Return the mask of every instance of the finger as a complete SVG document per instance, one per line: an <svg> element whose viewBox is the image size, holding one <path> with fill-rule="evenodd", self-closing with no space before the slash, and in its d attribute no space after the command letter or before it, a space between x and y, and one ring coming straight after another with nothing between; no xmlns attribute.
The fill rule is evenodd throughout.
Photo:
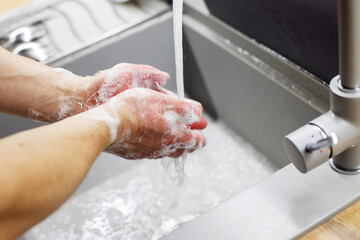
<svg viewBox="0 0 360 240"><path fill-rule="evenodd" d="M104 71L97 74L97 78L101 80L101 86L99 92L100 95L106 95L107 98L110 98L130 88L139 88L137 87L145 88L154 89L156 90L165 86L170 77L168 73L160 71L160 70L148 65L139 65L123 63L115 66L109 70Z"/></svg>
<svg viewBox="0 0 360 240"><path fill-rule="evenodd" d="M185 149L177 149L177 150L169 155L169 157L176 158L180 157L181 156L185 153Z"/></svg>
<svg viewBox="0 0 360 240"><path fill-rule="evenodd" d="M156 91L161 93L164 94L170 98L177 99L178 99L177 93L176 95L174 92L173 92L164 88L158 88L160 89L156 89Z"/></svg>
<svg viewBox="0 0 360 240"><path fill-rule="evenodd" d="M206 142L205 138L203 136L199 131L191 130L186 129L176 136L174 138L172 146L176 149L180 149L195 150L204 146L205 146Z"/></svg>
<svg viewBox="0 0 360 240"><path fill-rule="evenodd" d="M198 131L191 130L193 131L191 131L193 138L194 138L196 143L194 147L190 149L189 150L189 151L193 151L200 148L204 147L206 144L206 140L204 136Z"/></svg>
<svg viewBox="0 0 360 240"><path fill-rule="evenodd" d="M191 129L196 129L201 130L206 128L207 126L207 120L203 117L201 117L200 120L195 122L191 124L188 124ZM169 97L177 100L178 98L178 96L174 93L166 89L162 88L161 88L157 90L157 91L166 95ZM201 108L203 112L202 106L199 102L193 101L195 100L186 99L185 101L189 102L187 103L192 103L201 107ZM184 112L184 110L187 110L183 107L181 107L180 110L180 112Z"/></svg>
<svg viewBox="0 0 360 240"><path fill-rule="evenodd" d="M187 99L183 100L185 101L177 100L177 104L174 105L174 108L177 113L184 115L189 113L190 110L190 112L194 111L194 115L195 114L200 118L203 112L203 108L201 104L200 103L193 100Z"/></svg>
<svg viewBox="0 0 360 240"><path fill-rule="evenodd" d="M133 65L133 79L131 88L132 87L141 87L153 89L158 89L165 86L169 79L170 79L170 75L167 73L148 65Z"/></svg>
<svg viewBox="0 0 360 240"><path fill-rule="evenodd" d="M102 79L98 81L101 82L101 85L94 96L92 96L98 103L102 104L107 102L111 98L126 90L131 86L132 80L132 76L131 72L127 68L128 64L119 64L110 69L96 75Z"/></svg>
<svg viewBox="0 0 360 240"><path fill-rule="evenodd" d="M200 120L195 122L190 125L190 128L193 129L201 130L206 128L207 124L207 121L203 116Z"/></svg>
<svg viewBox="0 0 360 240"><path fill-rule="evenodd" d="M171 157L175 158L179 157L185 153L185 152L189 152L189 153L193 152L198 149L203 147L206 145L206 141L205 139L200 133L193 131L191 134L193 138L194 140L195 138L195 144L188 148L181 148L177 149L171 153L170 152L169 157Z"/></svg>
<svg viewBox="0 0 360 240"><path fill-rule="evenodd" d="M185 101L181 101L174 98L169 98L168 100L168 104L164 109L164 116L174 124L177 122L186 124L190 125L200 120L203 112L203 108L200 103Z"/></svg>

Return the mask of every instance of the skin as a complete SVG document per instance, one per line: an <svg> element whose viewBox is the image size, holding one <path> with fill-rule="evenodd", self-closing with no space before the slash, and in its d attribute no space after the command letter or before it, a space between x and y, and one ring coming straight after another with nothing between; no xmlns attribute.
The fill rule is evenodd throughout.
<svg viewBox="0 0 360 240"><path fill-rule="evenodd" d="M130 88L133 82L133 77L131 73L135 73L139 79L136 87L145 87L159 91L164 86L170 78L169 74L147 65L124 64L120 64L111 69L100 72L93 76L84 77L73 74L69 72L65 75L66 81L62 80L64 76L63 72L58 72L47 66L26 58L14 55L0 47L0 57L2 60L0 66L0 80L1 84L0 93L1 96L0 109L3 112L24 117L34 117L29 114L29 108L42 114L36 117L36 120L52 123L62 119L57 116L61 102L63 98L69 98L71 102L70 106L70 110L63 118L71 116L80 113L104 103L104 101L97 101L98 91L104 88L103 84L106 79L106 76L112 72L118 73L114 78L113 84L109 97L114 96Z"/></svg>
<svg viewBox="0 0 360 240"><path fill-rule="evenodd" d="M206 120L201 117L203 110L199 103L179 100L172 94L162 89L169 78L168 74L146 65L123 64L112 69L101 72L94 76L82 77L69 73L60 72L34 61L9 53L0 47L0 111L25 117L35 118L52 124L15 134L0 140L0 228L0 239L13 239L21 235L28 229L48 216L62 204L78 187L98 155L105 150L129 159L156 158L167 156L179 156L185 151L193 151L205 144L205 140L198 131L206 127ZM115 128L115 139L112 139L112 128L103 119L112 119L118 123ZM59 110L66 99L68 108L65 114L59 115ZM168 112L175 113L176 118L170 121L165 117ZM193 117L188 119L187 113L190 109ZM109 74L114 76L109 84L104 82L109 81ZM100 95L104 92L108 93L106 98ZM40 113L35 116L30 114L35 112ZM137 87L145 87L149 89L141 89Z"/></svg>
<svg viewBox="0 0 360 240"><path fill-rule="evenodd" d="M147 89L133 89L127 90L122 94L119 94L101 108L105 109L110 113L112 112L119 121L127 124L120 124L115 142L108 148L108 152L130 159L159 158L169 156L174 157L178 157L183 154L185 150L191 152L206 144L205 140L199 132L192 130L190 124L197 121L187 120L185 116L187 112L193 112L192 117L196 119L201 119L203 109L200 104L187 102L178 100L171 95L167 95ZM165 116L170 112L178 117L176 122L169 122ZM201 130L205 126L200 126Z"/></svg>

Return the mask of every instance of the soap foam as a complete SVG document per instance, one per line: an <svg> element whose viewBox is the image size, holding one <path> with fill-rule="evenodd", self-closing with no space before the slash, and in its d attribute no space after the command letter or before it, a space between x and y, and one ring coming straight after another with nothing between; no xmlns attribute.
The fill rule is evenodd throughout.
<svg viewBox="0 0 360 240"><path fill-rule="evenodd" d="M31 119L38 121L54 122L55 121L61 120L71 115L75 108L84 108L83 103L78 101L76 93L79 89L72 88L72 84L71 84L76 76L71 72L65 69L61 68L53 68L52 71L59 76L58 80L54 82L56 88L58 91L56 96L54 93L54 98L49 100L49 102L44 102L42 108L48 104L57 104L57 108L54 112L48 113L41 112L37 109L30 108L28 111L27 116ZM86 88L89 86L84 86L81 88ZM66 94L63 92L67 92Z"/></svg>
<svg viewBox="0 0 360 240"><path fill-rule="evenodd" d="M121 63L103 72L107 72L105 79L102 85L98 91L98 96L97 101L98 105L106 102L117 93L121 92L129 88L138 88L157 89L155 90L161 89L161 86L165 85L167 81L170 77L168 74L150 66L144 65L137 65L125 63Z"/></svg>
<svg viewBox="0 0 360 240"><path fill-rule="evenodd" d="M99 105L107 102L110 98L114 96L114 93L125 86L127 82L128 74L130 74L130 72L124 71L124 67L128 64L122 63L115 66L109 70L107 70L108 72L102 85L98 91L98 97L96 101Z"/></svg>
<svg viewBox="0 0 360 240"><path fill-rule="evenodd" d="M57 82L57 85L64 87L69 86L65 84L67 83L71 83L73 80L75 76L72 72L63 68L53 68L52 70L57 74L60 76L59 82Z"/></svg>

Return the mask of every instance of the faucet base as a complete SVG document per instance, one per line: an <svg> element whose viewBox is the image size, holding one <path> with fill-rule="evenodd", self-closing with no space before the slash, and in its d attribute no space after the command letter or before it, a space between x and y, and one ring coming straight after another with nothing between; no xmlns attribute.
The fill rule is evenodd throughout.
<svg viewBox="0 0 360 240"><path fill-rule="evenodd" d="M341 174L348 175L356 175L360 174L360 168L358 169L344 169L340 167L337 167L334 162L334 159L332 158L328 160L330 167L335 171Z"/></svg>

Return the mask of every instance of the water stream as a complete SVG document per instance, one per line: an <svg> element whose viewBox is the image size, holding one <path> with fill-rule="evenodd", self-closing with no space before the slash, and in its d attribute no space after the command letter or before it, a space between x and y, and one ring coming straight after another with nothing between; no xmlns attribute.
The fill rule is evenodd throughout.
<svg viewBox="0 0 360 240"><path fill-rule="evenodd" d="M176 72L177 92L179 99L182 100L184 99L184 95L183 64L183 31L182 26L183 4L183 0L174 0L173 3L173 22L174 36L175 56Z"/></svg>
<svg viewBox="0 0 360 240"><path fill-rule="evenodd" d="M184 86L184 75L183 70L184 72L183 61L183 30L182 26L183 12L183 0L173 0L173 31L174 39L175 61L176 72L177 94L179 99L183 101L185 97ZM184 168L187 156L187 154L181 157L173 160L176 167L176 176L178 180L179 186L183 183L185 175ZM164 166L166 167L166 163Z"/></svg>

